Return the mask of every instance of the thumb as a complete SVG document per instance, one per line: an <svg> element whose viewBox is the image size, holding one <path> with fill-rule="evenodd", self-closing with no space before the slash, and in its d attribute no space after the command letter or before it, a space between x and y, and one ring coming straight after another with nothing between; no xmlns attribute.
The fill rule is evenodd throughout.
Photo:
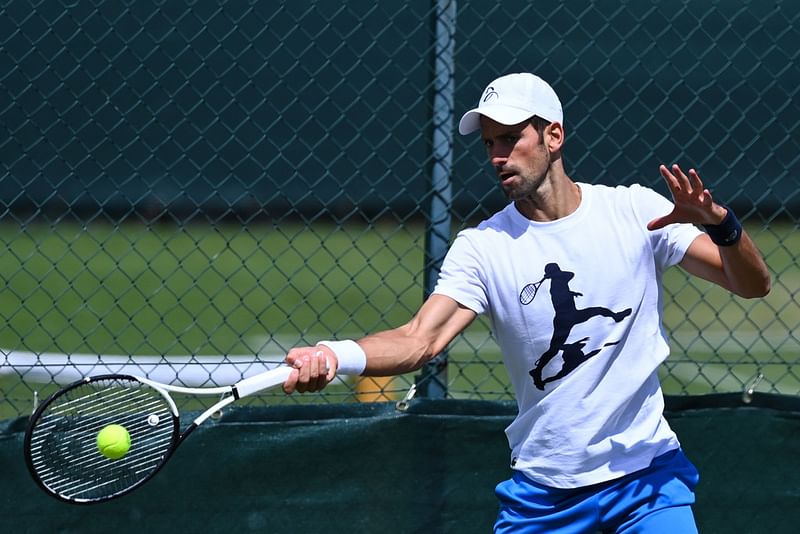
<svg viewBox="0 0 800 534"><path fill-rule="evenodd" d="M293 369L286 381L282 387L284 393L288 395L294 393L296 390L296 386L299 376L299 369Z"/></svg>
<svg viewBox="0 0 800 534"><path fill-rule="evenodd" d="M658 217L650 221L647 225L647 229L651 231L657 230L663 228L671 223L670 216L661 216L663 217Z"/></svg>

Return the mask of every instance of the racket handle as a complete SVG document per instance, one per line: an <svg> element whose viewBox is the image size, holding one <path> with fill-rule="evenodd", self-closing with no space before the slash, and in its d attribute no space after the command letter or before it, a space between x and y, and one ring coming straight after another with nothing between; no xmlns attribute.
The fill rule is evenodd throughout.
<svg viewBox="0 0 800 534"><path fill-rule="evenodd" d="M286 381L292 371L292 367L286 365L282 365L274 369L253 376L245 379L239 382L233 386L234 394L235 398L241 398L278 385Z"/></svg>

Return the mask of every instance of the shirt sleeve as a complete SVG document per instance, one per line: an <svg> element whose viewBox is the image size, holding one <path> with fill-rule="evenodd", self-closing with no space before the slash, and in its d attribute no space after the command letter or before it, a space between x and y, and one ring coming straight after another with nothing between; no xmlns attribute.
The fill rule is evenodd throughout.
<svg viewBox="0 0 800 534"><path fill-rule="evenodd" d="M458 234L446 255L433 293L447 296L455 300L478 314L485 313L488 305L486 277L484 266L474 242L475 233L467 229Z"/></svg>
<svg viewBox="0 0 800 534"><path fill-rule="evenodd" d="M640 223L645 232L648 232L657 265L663 270L680 262L691 244L702 233L696 226L686 223L668 225L661 229L653 231L648 230L646 226L651 220L670 213L674 206L672 202L652 189L641 186L633 186L631 189L633 206Z"/></svg>

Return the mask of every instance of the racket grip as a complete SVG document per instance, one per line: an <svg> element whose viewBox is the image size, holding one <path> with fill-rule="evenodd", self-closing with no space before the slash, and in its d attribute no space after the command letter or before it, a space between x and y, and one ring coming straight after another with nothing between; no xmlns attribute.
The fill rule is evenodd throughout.
<svg viewBox="0 0 800 534"><path fill-rule="evenodd" d="M245 379L232 386L235 398L241 398L256 393L265 389L279 385L286 381L292 371L292 367L286 365L282 365L274 369L253 376Z"/></svg>

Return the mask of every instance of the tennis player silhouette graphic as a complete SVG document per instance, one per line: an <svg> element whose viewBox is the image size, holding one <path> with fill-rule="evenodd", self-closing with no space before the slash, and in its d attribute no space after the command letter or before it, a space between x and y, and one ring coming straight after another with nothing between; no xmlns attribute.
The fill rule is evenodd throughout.
<svg viewBox="0 0 800 534"><path fill-rule="evenodd" d="M562 378L605 347L617 344L618 341L604 344L601 348L584 354L583 350L589 338L585 337L579 341L567 344L567 340L574 326L584 322L595 316L609 317L618 323L631 314L631 308L616 312L606 308L597 306L580 309L576 307L575 299L583 294L570 290L569 281L574 277L574 273L562 270L556 263L550 263L545 266L545 273L542 281L550 279L550 294L555 313L553 321L554 329L549 348L537 361L534 368L529 372L536 387L541 390L545 389L545 384ZM554 375L545 379L543 375L544 367L561 351L564 363L562 369Z"/></svg>

